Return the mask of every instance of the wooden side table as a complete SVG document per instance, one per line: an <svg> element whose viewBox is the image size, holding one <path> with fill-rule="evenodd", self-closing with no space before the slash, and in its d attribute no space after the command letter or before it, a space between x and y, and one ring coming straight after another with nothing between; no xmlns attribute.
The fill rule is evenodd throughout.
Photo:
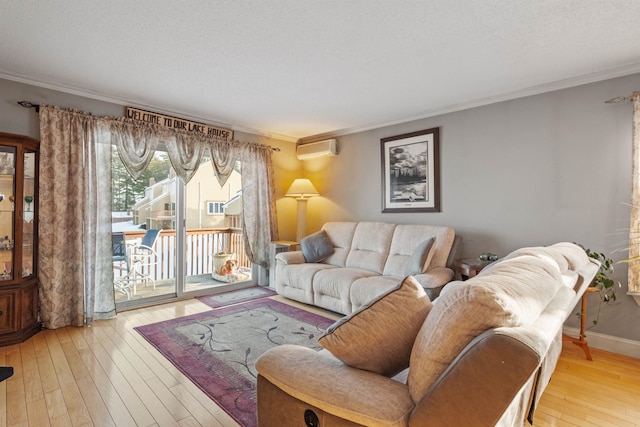
<svg viewBox="0 0 640 427"><path fill-rule="evenodd" d="M477 258L468 258L466 259L460 259L456 260L457 271L461 276L462 280L466 280L475 276L485 267L494 261L483 261Z"/></svg>
<svg viewBox="0 0 640 427"><path fill-rule="evenodd" d="M598 289L594 287L588 287L583 294L581 300L581 311L580 330L578 338L572 337L563 333L563 340L572 342L576 345L580 346L583 350L585 354L586 360L593 361L588 344L585 338L586 310L586 299L588 293L598 292Z"/></svg>

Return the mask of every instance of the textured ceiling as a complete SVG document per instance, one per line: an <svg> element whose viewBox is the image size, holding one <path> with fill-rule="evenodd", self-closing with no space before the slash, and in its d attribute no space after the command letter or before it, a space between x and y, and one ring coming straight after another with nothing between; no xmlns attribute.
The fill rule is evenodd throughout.
<svg viewBox="0 0 640 427"><path fill-rule="evenodd" d="M432 1L380 0L275 0L268 1L212 0L110 0L0 0L0 77L215 124L291 140L306 137L353 132L564 87L640 72L640 0L436 0Z"/></svg>

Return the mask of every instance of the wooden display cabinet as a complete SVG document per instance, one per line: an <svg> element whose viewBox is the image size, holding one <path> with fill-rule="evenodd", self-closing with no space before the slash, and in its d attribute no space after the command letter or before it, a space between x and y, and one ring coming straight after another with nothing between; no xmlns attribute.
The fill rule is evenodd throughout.
<svg viewBox="0 0 640 427"><path fill-rule="evenodd" d="M0 133L0 347L21 342L38 332L41 328L38 306L37 248L38 164L39 141L29 137L4 133Z"/></svg>

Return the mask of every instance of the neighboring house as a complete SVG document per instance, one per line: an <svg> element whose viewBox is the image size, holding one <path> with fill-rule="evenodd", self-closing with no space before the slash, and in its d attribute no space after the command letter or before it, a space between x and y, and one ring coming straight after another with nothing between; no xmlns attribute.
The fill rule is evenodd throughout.
<svg viewBox="0 0 640 427"><path fill-rule="evenodd" d="M242 211L242 191L240 190L236 195L223 205L224 210L225 214L225 226L235 228L241 228L241 218L240 218Z"/></svg>
<svg viewBox="0 0 640 427"><path fill-rule="evenodd" d="M238 195L241 189L241 176L237 171L233 171L226 183L221 187L216 179L210 161L202 163L187 185L186 196L186 229L211 228L219 228L226 227L225 220L225 211L226 203ZM176 214L175 209L176 204L175 183L178 178L172 173L170 177L156 183L152 181L145 191L144 197L136 202L133 207L134 217L134 224L140 225L144 224L146 228L175 229Z"/></svg>

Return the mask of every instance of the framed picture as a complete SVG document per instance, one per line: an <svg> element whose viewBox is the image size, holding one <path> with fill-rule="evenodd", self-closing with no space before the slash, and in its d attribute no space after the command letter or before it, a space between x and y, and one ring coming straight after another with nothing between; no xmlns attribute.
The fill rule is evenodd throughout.
<svg viewBox="0 0 640 427"><path fill-rule="evenodd" d="M429 129L381 139L382 183L382 213L401 212L440 212L439 128Z"/></svg>

